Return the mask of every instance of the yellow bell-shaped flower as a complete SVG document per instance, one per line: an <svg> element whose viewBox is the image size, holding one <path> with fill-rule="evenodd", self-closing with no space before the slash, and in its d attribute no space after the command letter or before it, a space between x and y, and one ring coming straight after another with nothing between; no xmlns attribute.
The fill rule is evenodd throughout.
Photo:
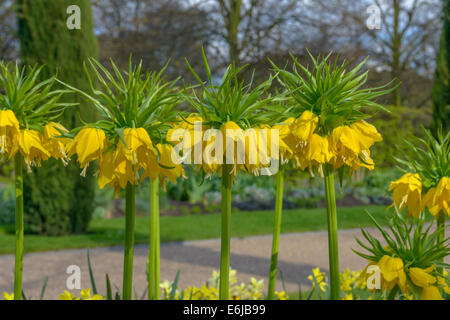
<svg viewBox="0 0 450 320"><path fill-rule="evenodd" d="M44 128L44 135L43 133L45 147L50 153L53 158L57 159L61 159L66 164L67 157L66 150L66 145L72 141L68 138L59 137L63 134L61 133L66 133L69 131L65 127L58 123L50 122Z"/></svg>
<svg viewBox="0 0 450 320"><path fill-rule="evenodd" d="M409 275L411 279L412 282L416 285L423 288L429 286L433 284L437 281L435 277L430 274L433 270L435 266L431 266L431 267L424 269L415 267L411 267L409 270Z"/></svg>
<svg viewBox="0 0 450 320"><path fill-rule="evenodd" d="M10 157L13 157L18 151L23 156L25 164L27 165L29 171L31 170L31 166L39 166L42 160L47 160L51 156L49 152L45 149L44 144L43 137L39 131L33 130L25 129L20 131L14 144L11 150Z"/></svg>
<svg viewBox="0 0 450 320"><path fill-rule="evenodd" d="M86 127L79 131L75 137L67 146L67 151L69 158L77 153L79 165L83 170L84 175L90 162L101 158L102 155L108 146L107 138L104 131L100 129L90 127Z"/></svg>
<svg viewBox="0 0 450 320"><path fill-rule="evenodd" d="M404 266L403 261L399 258L393 257L387 256L389 255L384 255L378 262L377 264L380 269L383 278L382 285L382 289L388 291L392 290L395 285L399 285L398 286L402 292L407 292L406 274L404 270Z"/></svg>
<svg viewBox="0 0 450 320"><path fill-rule="evenodd" d="M0 110L0 154L9 153L11 150L13 142L16 136L19 132L19 127L20 129L19 123L15 115L12 110Z"/></svg>
<svg viewBox="0 0 450 320"><path fill-rule="evenodd" d="M440 212L450 216L450 177L442 177L439 182L437 186L432 188L427 192L423 198L423 205L428 207L430 212L433 216L437 217Z"/></svg>
<svg viewBox="0 0 450 320"><path fill-rule="evenodd" d="M407 206L408 211L408 215L411 215L415 217L418 217L422 207L422 185L419 174L406 173L399 179L391 183L389 187L388 191L393 191L393 203L401 210Z"/></svg>

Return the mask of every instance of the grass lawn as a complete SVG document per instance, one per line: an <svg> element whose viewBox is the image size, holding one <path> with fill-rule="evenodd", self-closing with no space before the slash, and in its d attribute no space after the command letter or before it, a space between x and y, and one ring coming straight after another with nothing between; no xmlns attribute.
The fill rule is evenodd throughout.
<svg viewBox="0 0 450 320"><path fill-rule="evenodd" d="M24 245L27 252L106 246L119 245L123 243L124 218L116 218L107 220L103 219L91 221L88 234L72 235L61 237L49 237L33 235L25 235ZM200 214L184 216L161 216L161 242L207 239L220 237L220 214ZM232 237L238 237L271 234L273 226L273 211L253 211L251 212L233 212L231 222ZM286 233L306 231L323 230L327 229L326 213L324 207L315 209L284 210L282 220L282 232ZM365 210L367 209L380 223L384 223L386 215L386 206L365 206L361 207L346 207L338 208L338 228L353 228L373 226ZM15 244L14 235L7 232L11 227L0 226L0 254L13 253ZM147 217L137 217L135 239L137 244L142 243L148 243L149 222Z"/></svg>

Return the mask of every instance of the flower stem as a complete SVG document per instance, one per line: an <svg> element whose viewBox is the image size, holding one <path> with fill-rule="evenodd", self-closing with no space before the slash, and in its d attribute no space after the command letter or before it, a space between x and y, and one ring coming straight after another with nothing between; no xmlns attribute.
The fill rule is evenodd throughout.
<svg viewBox="0 0 450 320"><path fill-rule="evenodd" d="M282 212L283 194L283 185L284 171L281 167L277 174L276 197L275 208L275 212L273 234L272 251L270 269L269 280L268 295L267 300L274 300L275 284L276 286L277 268L278 258L279 242L281 227Z"/></svg>
<svg viewBox="0 0 450 320"><path fill-rule="evenodd" d="M124 257L123 284L123 290L122 294L123 300L131 300L132 296L133 263L134 245L134 238L135 216L135 186L129 183L127 184L126 191L125 230Z"/></svg>
<svg viewBox="0 0 450 320"><path fill-rule="evenodd" d="M437 228L440 229L439 234L437 239L438 243L440 243L442 244L445 239L445 215L443 211L442 210L439 214L437 221ZM443 275L444 270L442 267L438 267L437 270L439 273ZM441 262L444 262L444 258L441 258Z"/></svg>
<svg viewBox="0 0 450 320"><path fill-rule="evenodd" d="M340 297L339 272L338 244L337 231L337 222L336 205L335 196L334 175L334 171L329 165L325 165L324 174L327 207L328 229L329 264L330 280L330 296L332 300L338 300Z"/></svg>
<svg viewBox="0 0 450 320"><path fill-rule="evenodd" d="M159 185L159 181L160 180L156 179L150 183L150 243L149 247L148 268L148 296L149 300L159 300L159 271L159 259L160 261L159 252Z"/></svg>
<svg viewBox="0 0 450 320"><path fill-rule="evenodd" d="M222 218L221 225L221 249L220 272L220 277L219 300L228 300L229 296L229 278L230 256L230 244L231 228L230 224L231 216L231 194L232 184L231 165L227 164L223 164L222 169L222 210L221 214Z"/></svg>
<svg viewBox="0 0 450 320"><path fill-rule="evenodd" d="M15 256L14 286L14 300L21 300L22 296L22 283L23 261L23 252L24 248L23 244L24 236L23 208L23 160L21 154L17 153L14 158L15 174L15 195L16 199L15 206L15 235L16 239Z"/></svg>

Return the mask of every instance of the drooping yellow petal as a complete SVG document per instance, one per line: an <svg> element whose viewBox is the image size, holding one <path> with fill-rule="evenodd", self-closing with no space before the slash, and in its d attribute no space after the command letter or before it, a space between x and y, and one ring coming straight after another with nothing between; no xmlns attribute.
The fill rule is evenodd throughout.
<svg viewBox="0 0 450 320"><path fill-rule="evenodd" d="M423 288L422 291L421 301L422 300L443 300L438 287L431 285L433 286L428 286Z"/></svg>
<svg viewBox="0 0 450 320"><path fill-rule="evenodd" d="M401 210L406 207L408 208L408 215L411 215L415 217L418 217L423 205L422 204L422 185L419 174L406 173L402 177L395 181L391 182L388 191L393 191L393 203Z"/></svg>
<svg viewBox="0 0 450 320"><path fill-rule="evenodd" d="M84 169L88 166L89 162L99 159L108 146L106 136L104 131L97 128L85 127L75 136L74 140L70 142L67 146L67 151L69 156L77 154L80 167Z"/></svg>

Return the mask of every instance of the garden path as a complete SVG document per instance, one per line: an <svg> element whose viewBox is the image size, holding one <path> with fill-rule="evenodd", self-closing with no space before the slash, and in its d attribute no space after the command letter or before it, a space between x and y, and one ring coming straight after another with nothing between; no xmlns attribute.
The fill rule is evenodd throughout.
<svg viewBox="0 0 450 320"><path fill-rule="evenodd" d="M328 271L328 243L326 231L282 234L280 239L279 268L282 272L287 292L297 292L299 281L303 289L310 287L310 282L307 278L313 268L318 267L324 271ZM65 272L69 265L78 265L81 270L81 288L90 287L86 249L25 254L24 260L24 289L26 296L38 299L45 276L49 278L45 298L56 299L66 288L66 282L69 275ZM218 269L220 258L220 239L170 243L162 243L161 248L161 280L174 280L177 270L181 270L179 284L183 288L189 285L201 285L209 278L213 269ZM253 236L240 239L234 237L231 241L231 267L237 270L238 282L248 282L251 277L263 278L266 286L270 262L272 236ZM112 284L121 287L122 259L122 246L91 249L91 263L99 292L105 294L105 273L109 274ZM367 263L350 249L359 247L353 237L362 237L358 228L339 231L340 266L342 271L346 268L353 270L364 268ZM136 291L140 297L146 288L145 268L148 250L147 245L137 245L135 249L134 280ZM2 255L0 259L0 294L4 291L12 292L14 255ZM377 230L371 230L373 235L379 237ZM281 290L281 281L277 282L277 290ZM80 292L73 289L74 294Z"/></svg>

